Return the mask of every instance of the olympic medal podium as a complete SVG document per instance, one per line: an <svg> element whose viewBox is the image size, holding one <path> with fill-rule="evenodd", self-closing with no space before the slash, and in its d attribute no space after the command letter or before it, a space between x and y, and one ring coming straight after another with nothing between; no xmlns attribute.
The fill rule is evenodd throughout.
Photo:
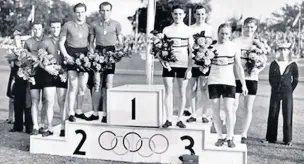
<svg viewBox="0 0 304 164"><path fill-rule="evenodd" d="M101 120L91 121L86 121L78 119L74 122L66 121L65 127L66 133L66 137L59 137L61 124L54 127L54 135L49 137L35 136L30 136L30 152L36 154L45 154L65 156L70 156L82 158L98 159L114 161L153 163L164 163L179 164L188 163L181 161L181 157L188 155L198 156L198 164L247 164L247 149L246 145L240 143L241 137L236 135L234 138L236 144L236 148L228 148L227 143L221 147L217 147L213 144L217 141L217 135L210 133L211 123L203 123L199 121L187 124L185 130L175 126L177 117L173 122L173 126L165 129L161 127L165 120L163 119L164 113L163 103L164 93L164 87L160 85L125 85L109 89L107 93L108 95L107 105L108 113L108 124L101 123Z"/></svg>

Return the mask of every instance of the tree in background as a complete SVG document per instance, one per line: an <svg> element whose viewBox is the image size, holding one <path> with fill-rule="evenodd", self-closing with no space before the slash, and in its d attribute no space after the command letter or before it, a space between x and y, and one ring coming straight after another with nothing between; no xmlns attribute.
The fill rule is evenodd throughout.
<svg viewBox="0 0 304 164"><path fill-rule="evenodd" d="M0 5L1 10L0 15L0 36L11 36L16 29L24 34L29 34L30 30L31 22L28 21L28 17L31 13L32 5L35 5L35 10L34 21L39 20L43 23L46 28L46 32L49 33L49 28L48 24L50 20L54 18L62 20L63 23L71 19L72 19L72 7L64 1L58 0L4 0Z"/></svg>
<svg viewBox="0 0 304 164"><path fill-rule="evenodd" d="M304 0L300 5L295 5L297 4L291 5L287 4L283 7L282 7L280 12L276 12L272 13L273 16L276 20L276 22L272 24L271 24L269 28L275 31L280 31L285 32L287 28L289 28L294 31L297 31L298 27L298 24L293 27L292 25L296 17L299 12L299 6L301 10L302 16L300 16L300 20L302 23L302 24L304 23L303 20L304 8L303 10L304 4Z"/></svg>
<svg viewBox="0 0 304 164"><path fill-rule="evenodd" d="M186 6L186 17L184 21L188 26L189 22L189 9L193 9L190 11L192 11L191 24L195 24L195 20L193 16L195 7L200 4L200 5L204 5L206 8L207 12L211 12L211 8L212 9L210 4L211 0L204 0L203 2L199 3L191 3L191 0L176 0L172 1L168 0L160 0L156 2L156 3L155 24L154 29L158 31L162 31L164 27L168 26L173 22L171 14L171 9L173 5L177 4L181 4ZM133 16L128 17L128 18L131 22L133 26L134 31L136 27L136 16L137 12L139 13L138 18L138 32L146 33L147 17L147 9L148 8L144 7L143 8L139 8Z"/></svg>

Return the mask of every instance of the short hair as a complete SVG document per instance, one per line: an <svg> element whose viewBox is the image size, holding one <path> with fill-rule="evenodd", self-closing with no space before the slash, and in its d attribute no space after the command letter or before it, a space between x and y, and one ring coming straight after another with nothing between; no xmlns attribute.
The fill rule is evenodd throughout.
<svg viewBox="0 0 304 164"><path fill-rule="evenodd" d="M73 7L73 11L76 12L76 8L84 7L86 12L87 8L86 4L82 3L78 3Z"/></svg>
<svg viewBox="0 0 304 164"><path fill-rule="evenodd" d="M99 6L99 10L101 10L101 7L104 6L110 6L110 7L112 11L112 4L111 3L106 1L107 2L102 2Z"/></svg>
<svg viewBox="0 0 304 164"><path fill-rule="evenodd" d="M57 18L53 18L49 21L49 25L51 25L53 23L58 23L62 24L62 23L61 19Z"/></svg>
<svg viewBox="0 0 304 164"><path fill-rule="evenodd" d="M258 25L258 20L257 19L252 17L249 17L244 20L244 25L251 23L255 23L253 24Z"/></svg>
<svg viewBox="0 0 304 164"><path fill-rule="evenodd" d="M226 28L230 28L231 32L232 30L231 25L228 23L225 23L221 24L218 28L218 33L219 33L221 29Z"/></svg>
<svg viewBox="0 0 304 164"><path fill-rule="evenodd" d="M42 20L36 20L32 23L31 28L35 27L33 26L36 25L41 25L42 27L43 28L44 28L44 24Z"/></svg>
<svg viewBox="0 0 304 164"><path fill-rule="evenodd" d="M206 7L202 5L197 5L194 10L195 13L197 11L195 10L204 9L207 13Z"/></svg>
<svg viewBox="0 0 304 164"><path fill-rule="evenodd" d="M174 4L171 10L172 13L175 9L183 9L181 10L185 11L185 6L180 4L176 4L175 6Z"/></svg>

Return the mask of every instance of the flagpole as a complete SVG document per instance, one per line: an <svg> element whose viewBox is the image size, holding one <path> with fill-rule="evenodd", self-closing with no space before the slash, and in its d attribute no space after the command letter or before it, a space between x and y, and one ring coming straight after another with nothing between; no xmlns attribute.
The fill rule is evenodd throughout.
<svg viewBox="0 0 304 164"><path fill-rule="evenodd" d="M301 5L299 5L299 13L300 17L299 18L299 22L298 26L300 27L298 27L299 33L298 37L299 35L299 46L298 44L299 48L299 55L297 56L300 56L302 52L301 51L301 41L302 43L301 38Z"/></svg>
<svg viewBox="0 0 304 164"><path fill-rule="evenodd" d="M155 0L148 0L147 15L147 26L146 31L147 37L154 28L155 18ZM153 69L152 71L153 62L154 62L151 54L150 53L151 45L148 44L146 48L146 82L149 86L150 85L153 83Z"/></svg>
<svg viewBox="0 0 304 164"><path fill-rule="evenodd" d="M299 46L298 44L299 50L299 55L298 56L302 55L301 54L301 19L299 19L299 27L298 28L299 32L299 36L298 34L299 38Z"/></svg>

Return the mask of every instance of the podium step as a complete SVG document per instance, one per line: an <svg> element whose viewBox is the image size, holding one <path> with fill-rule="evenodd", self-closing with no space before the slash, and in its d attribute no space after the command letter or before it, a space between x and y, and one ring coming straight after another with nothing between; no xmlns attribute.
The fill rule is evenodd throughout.
<svg viewBox="0 0 304 164"><path fill-rule="evenodd" d="M223 146L219 147L215 146L215 144L217 140L217 135L213 133L211 133L207 136L206 141L205 149L200 153L200 163L209 164L219 164L223 163L228 164L247 164L247 145L245 144L241 144L241 136L239 135L235 135L234 138L234 142L237 146L234 148L229 148L226 142Z"/></svg>
<svg viewBox="0 0 304 164"><path fill-rule="evenodd" d="M54 136L44 137L40 135L30 137L30 152L36 154L45 154L77 157L81 158L98 159L116 161L131 162L154 163L182 163L179 159L180 155L194 153L199 156L200 163L205 164L227 163L230 164L246 164L247 152L246 145L241 145L239 136L235 137L237 147L232 149L225 145L221 147L215 147L214 144L217 139L216 134L210 134L211 122L206 124L199 121L192 123L186 123L187 128L183 129L173 126L167 129L151 127L117 126L101 123L101 119L94 121L87 121L78 119L74 122L66 121L66 137L59 137L61 125L54 126ZM177 117L173 117L173 125L177 122ZM85 113L88 116L93 113Z"/></svg>

